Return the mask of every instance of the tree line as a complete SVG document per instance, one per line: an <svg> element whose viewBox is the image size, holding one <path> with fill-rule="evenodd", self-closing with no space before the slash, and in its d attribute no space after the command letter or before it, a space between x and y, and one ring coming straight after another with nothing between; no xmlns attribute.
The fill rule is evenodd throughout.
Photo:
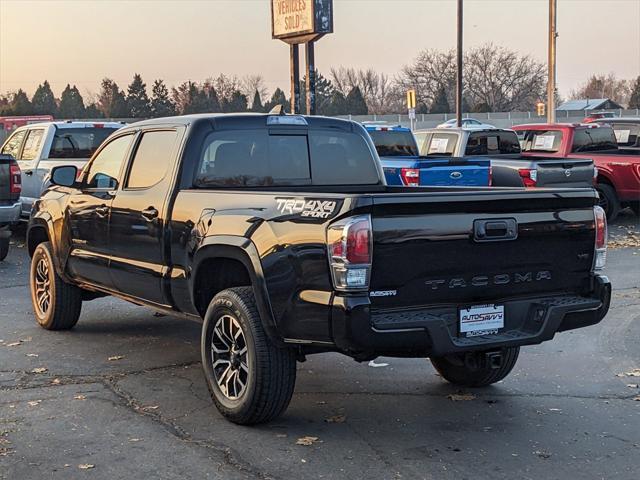
<svg viewBox="0 0 640 480"><path fill-rule="evenodd" d="M223 75L200 82L187 81L171 88L161 79L154 80L149 89L138 73L124 91L110 78L102 79L99 94L85 99L75 85L68 84L58 99L45 79L30 99L23 89L0 96L0 115L50 114L57 118L145 118L208 112L267 112L277 105L282 105L287 112L291 103L284 89L276 88L270 95L260 74L241 77ZM443 51L430 49L422 51L394 77L369 69L358 69L347 67L331 68L326 76L316 70L316 106L318 114L332 116L401 113L406 112L406 90L416 89L417 113L449 113L455 110L456 50ZM538 102L546 100L546 66L529 56L490 43L465 51L464 58L463 112L532 111ZM571 93L572 98L609 98L630 108L640 108L640 76L635 80L622 80L610 75L593 75L582 85ZM306 113L304 77L300 84L302 113Z"/></svg>

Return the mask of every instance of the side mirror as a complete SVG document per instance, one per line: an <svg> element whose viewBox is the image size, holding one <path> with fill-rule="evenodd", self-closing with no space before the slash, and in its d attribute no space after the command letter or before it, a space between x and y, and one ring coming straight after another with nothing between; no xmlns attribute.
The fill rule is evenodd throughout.
<svg viewBox="0 0 640 480"><path fill-rule="evenodd" d="M57 166L52 169L50 178L52 183L55 185L67 187L73 187L76 183L76 179L78 171L76 166Z"/></svg>

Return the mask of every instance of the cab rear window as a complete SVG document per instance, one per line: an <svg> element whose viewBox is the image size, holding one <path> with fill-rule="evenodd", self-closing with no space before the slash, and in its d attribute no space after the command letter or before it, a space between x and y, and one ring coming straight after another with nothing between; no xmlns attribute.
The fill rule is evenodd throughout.
<svg viewBox="0 0 640 480"><path fill-rule="evenodd" d="M416 141L412 133L408 131L391 131L373 130L368 132L372 139L379 156L418 156L418 151Z"/></svg>
<svg viewBox="0 0 640 480"><path fill-rule="evenodd" d="M48 157L49 159L72 158L86 159L90 158L106 138L117 129L105 127L88 127L86 128L57 128Z"/></svg>
<svg viewBox="0 0 640 480"><path fill-rule="evenodd" d="M364 139L359 135L337 131L314 130L291 133L273 133L260 129L250 130L226 130L211 133L204 142L194 182L196 188L221 188L320 185L363 185L380 183L373 155Z"/></svg>
<svg viewBox="0 0 640 480"><path fill-rule="evenodd" d="M517 154L521 152L519 139L514 132L507 131L498 133L488 132L490 133L479 132L470 134L465 151L465 155L480 155L503 154Z"/></svg>
<svg viewBox="0 0 640 480"><path fill-rule="evenodd" d="M613 129L609 127L602 127L598 128L577 128L574 132L572 152L576 153L585 152L590 152L617 149L617 144L615 135Z"/></svg>

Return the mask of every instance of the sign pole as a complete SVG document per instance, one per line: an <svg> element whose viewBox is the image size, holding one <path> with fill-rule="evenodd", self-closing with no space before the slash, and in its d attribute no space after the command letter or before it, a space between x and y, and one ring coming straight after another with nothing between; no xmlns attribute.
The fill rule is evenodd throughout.
<svg viewBox="0 0 640 480"><path fill-rule="evenodd" d="M548 55L548 74L547 97L547 123L555 123L556 119L555 110L556 70L556 52L557 30L557 21L556 17L557 9L557 0L550 0L549 2Z"/></svg>
<svg viewBox="0 0 640 480"><path fill-rule="evenodd" d="M462 101L463 79L463 74L462 70L463 64L463 0L457 0L457 71L456 94L456 122L458 127L462 127Z"/></svg>
<svg viewBox="0 0 640 480"><path fill-rule="evenodd" d="M291 113L294 114L300 113L300 79L299 56L299 48L298 44L290 44L290 63L291 85Z"/></svg>
<svg viewBox="0 0 640 480"><path fill-rule="evenodd" d="M316 89L315 66L314 41L310 41L305 44L306 50L306 109L307 115L316 115Z"/></svg>

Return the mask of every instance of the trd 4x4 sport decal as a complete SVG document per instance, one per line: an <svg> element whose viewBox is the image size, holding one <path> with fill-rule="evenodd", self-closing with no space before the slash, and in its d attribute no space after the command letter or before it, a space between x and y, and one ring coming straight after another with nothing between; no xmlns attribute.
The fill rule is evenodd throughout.
<svg viewBox="0 0 640 480"><path fill-rule="evenodd" d="M338 205L338 201L334 200L318 199L284 198L276 198L277 206L278 211L284 215L290 215L304 218L329 219L339 210Z"/></svg>

